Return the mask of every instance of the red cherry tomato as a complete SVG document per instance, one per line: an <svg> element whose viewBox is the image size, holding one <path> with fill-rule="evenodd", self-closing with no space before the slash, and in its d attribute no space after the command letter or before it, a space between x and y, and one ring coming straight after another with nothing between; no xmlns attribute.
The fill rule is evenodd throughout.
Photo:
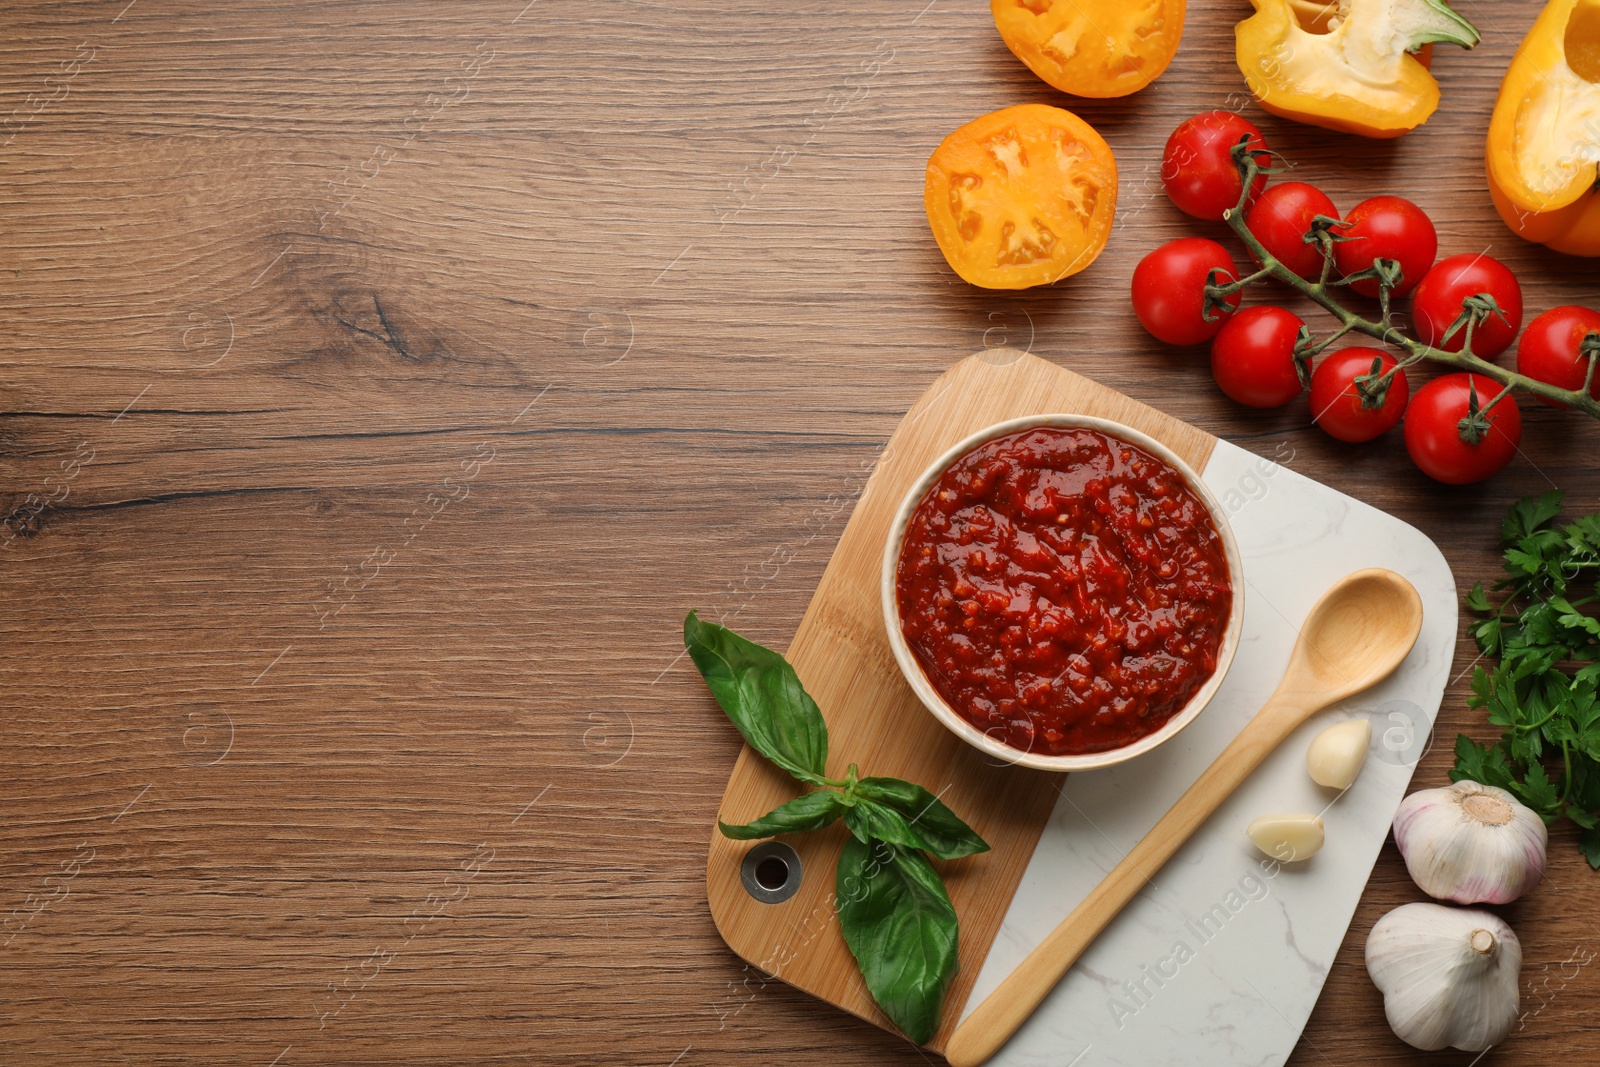
<svg viewBox="0 0 1600 1067"><path fill-rule="evenodd" d="M1334 244L1335 262L1342 274L1353 274L1371 267L1376 258L1395 259L1401 266L1401 279L1391 290L1391 296L1401 296L1410 292L1433 265L1437 250L1437 234L1429 217L1413 203L1400 197L1384 195L1370 198L1353 207L1344 217L1349 226L1334 232L1345 239ZM1379 285L1376 279L1368 278L1349 283L1352 290L1368 297L1379 296Z"/></svg>
<svg viewBox="0 0 1600 1067"><path fill-rule="evenodd" d="M1580 353L1580 343L1590 333L1600 333L1600 312L1578 306L1561 306L1542 313L1531 322L1518 343L1517 352L1517 370L1529 377L1562 388L1577 391L1583 387L1589 360ZM1590 396L1600 401L1600 371L1591 380ZM1541 402L1549 406L1564 407L1569 405L1540 397Z"/></svg>
<svg viewBox="0 0 1600 1067"><path fill-rule="evenodd" d="M1334 353L1324 358L1313 371L1310 388L1310 402L1314 420L1326 432L1337 439L1349 442L1363 442L1377 438L1399 422L1407 406L1409 387L1404 370L1395 371L1379 405L1370 407L1354 381L1358 377L1384 374L1396 366L1396 360L1386 351L1364 347L1352 347ZM1374 360L1379 362L1374 372Z"/></svg>
<svg viewBox="0 0 1600 1067"><path fill-rule="evenodd" d="M1315 187L1303 182L1285 182L1271 187L1256 200L1246 215L1247 228L1269 253L1302 278L1315 279L1320 276L1324 259L1316 244L1304 240L1315 217L1321 215L1338 219L1337 209L1331 200Z"/></svg>
<svg viewBox="0 0 1600 1067"><path fill-rule="evenodd" d="M1439 261L1424 276L1412 296L1412 314L1419 338L1426 344L1453 352L1461 351L1465 341L1465 329L1459 330L1446 342L1441 339L1463 312L1463 300L1478 294L1486 294L1492 297L1505 316L1491 314L1474 329L1472 352L1483 359L1493 360L1508 347L1520 328L1523 308L1520 286L1512 272L1498 261L1484 254L1459 254Z"/></svg>
<svg viewBox="0 0 1600 1067"><path fill-rule="evenodd" d="M1521 417L1514 396L1506 396L1484 415L1490 427L1480 440L1472 444L1463 438L1461 424L1469 414L1469 384L1475 389L1480 411L1501 393L1502 386L1485 376L1452 372L1422 385L1411 400L1404 421L1403 433L1406 447L1416 465L1433 479L1450 484L1466 484L1486 479L1504 468L1517 450L1521 432Z"/></svg>
<svg viewBox="0 0 1600 1067"><path fill-rule="evenodd" d="M1252 306L1236 313L1216 335L1211 348L1211 365L1214 378L1224 393L1235 401L1254 407L1277 407L1292 401L1303 389L1294 365L1293 350L1303 322L1299 317L1283 308L1272 306Z"/></svg>
<svg viewBox="0 0 1600 1067"><path fill-rule="evenodd" d="M1178 208L1191 216L1212 221L1221 221L1225 210L1237 206L1242 190L1241 178L1230 150L1245 137L1251 137L1250 148L1264 150L1266 146L1259 128L1234 112L1218 110L1199 114L1181 123L1167 140L1162 162L1161 180L1169 197ZM1267 174L1261 173L1252 183L1251 199L1258 197L1267 183Z"/></svg>
<svg viewBox="0 0 1600 1067"><path fill-rule="evenodd" d="M1210 322L1204 316L1204 288L1214 271L1218 283L1237 280L1238 274L1236 266L1225 248L1216 242L1200 238L1181 238L1166 243L1145 256L1136 267L1132 280L1132 303L1140 323L1156 338L1169 344L1184 345L1197 344L1214 337L1239 303L1239 293L1227 298L1227 306L1213 311Z"/></svg>

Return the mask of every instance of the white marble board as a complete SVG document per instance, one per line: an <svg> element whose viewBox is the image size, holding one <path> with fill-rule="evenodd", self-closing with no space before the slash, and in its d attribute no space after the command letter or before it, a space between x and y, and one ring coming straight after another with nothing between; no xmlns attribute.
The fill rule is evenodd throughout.
<svg viewBox="0 0 1600 1067"><path fill-rule="evenodd" d="M1314 1006L1416 764L1427 744L1451 667L1459 611L1452 573L1437 547L1416 529L1376 509L1226 442L1218 442L1201 477L1229 510L1242 557L1246 592L1242 642L1225 682L1205 712L1182 733L1152 753L1111 769L1069 775L962 1013L967 1015L1092 888L1160 817L1262 705L1280 676L1302 620L1323 590L1352 569L1383 565L1408 577L1423 598L1425 620L1416 646L1397 672L1378 686L1318 715L1285 742L1175 856L1090 948L992 1063L1004 1067L1279 1066L1286 1060ZM1304 768L1309 739L1332 722L1363 715L1373 719L1373 749L1359 779L1344 795L1314 785ZM1306 863L1278 866L1258 853L1243 832L1251 818L1276 812L1321 812L1328 835L1323 850Z"/></svg>

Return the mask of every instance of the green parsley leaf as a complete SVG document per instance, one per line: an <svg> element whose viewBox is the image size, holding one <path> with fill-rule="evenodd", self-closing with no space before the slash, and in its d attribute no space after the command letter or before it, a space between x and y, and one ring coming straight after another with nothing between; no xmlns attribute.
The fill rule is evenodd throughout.
<svg viewBox="0 0 1600 1067"><path fill-rule="evenodd" d="M1464 735L1458 735L1455 750L1457 761L1449 776L1453 782L1469 779L1485 785L1491 785L1509 789L1514 780L1505 751L1500 745L1483 746Z"/></svg>
<svg viewBox="0 0 1600 1067"><path fill-rule="evenodd" d="M1585 830L1580 836L1580 846L1588 863L1592 869L1600 870L1600 828L1591 828Z"/></svg>
<svg viewBox="0 0 1600 1067"><path fill-rule="evenodd" d="M1526 498L1514 504L1502 524L1502 544L1509 545L1550 523L1560 512L1564 493L1559 490L1551 490L1535 498Z"/></svg>
<svg viewBox="0 0 1600 1067"><path fill-rule="evenodd" d="M1481 582L1474 585L1464 599L1465 606L1470 610L1481 613L1488 613L1491 609L1484 587Z"/></svg>
<svg viewBox="0 0 1600 1067"><path fill-rule="evenodd" d="M1467 706L1484 711L1488 722L1501 730L1499 740L1483 745L1463 735L1457 739L1452 781L1469 779L1507 789L1550 823L1565 816L1582 830L1581 844L1590 864L1600 868L1600 629L1600 513L1556 526L1563 496L1554 490L1513 504L1501 527L1506 578L1495 586L1508 597L1498 608L1480 583L1462 598L1466 608L1482 617L1470 626L1473 637L1493 666L1475 668Z"/></svg>
<svg viewBox="0 0 1600 1067"><path fill-rule="evenodd" d="M1559 798L1555 783L1551 781L1542 764L1535 762L1528 765L1524 779L1521 783L1513 782L1511 789L1527 807L1550 819L1559 805Z"/></svg>

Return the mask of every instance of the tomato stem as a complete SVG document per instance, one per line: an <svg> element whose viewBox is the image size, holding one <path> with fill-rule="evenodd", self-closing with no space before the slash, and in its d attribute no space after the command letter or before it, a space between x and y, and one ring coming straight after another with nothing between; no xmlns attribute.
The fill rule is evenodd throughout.
<svg viewBox="0 0 1600 1067"><path fill-rule="evenodd" d="M1340 338L1355 328L1351 323L1344 323L1337 330L1321 341L1308 348L1304 354L1308 357L1313 357L1319 355Z"/></svg>
<svg viewBox="0 0 1600 1067"><path fill-rule="evenodd" d="M1207 293L1219 299L1242 291L1246 288L1274 277L1274 271L1269 267L1265 267L1245 277L1223 284L1208 283L1206 288Z"/></svg>
<svg viewBox="0 0 1600 1067"><path fill-rule="evenodd" d="M1511 395L1512 390L1509 388L1502 388L1488 403L1483 405L1480 409L1480 414L1486 414L1505 397Z"/></svg>
<svg viewBox="0 0 1600 1067"><path fill-rule="evenodd" d="M1580 353L1586 356L1588 361L1584 382L1581 388L1581 392L1590 396L1597 363L1600 362L1600 333L1590 333L1584 337L1580 343Z"/></svg>
<svg viewBox="0 0 1600 1067"><path fill-rule="evenodd" d="M1338 281L1328 281L1326 265L1321 279L1314 283L1300 277L1265 249L1245 225L1245 210L1254 179L1264 169L1242 145L1232 149L1243 183L1239 202L1224 213L1224 220L1261 268L1246 277L1224 286L1207 287L1223 297L1269 279L1280 281L1318 304L1338 321L1341 327L1335 338L1350 332L1362 333L1405 354L1382 378L1383 385L1400 369L1426 359L1486 377L1507 387L1490 404L1516 388L1580 410L1600 420L1600 403L1588 394L1600 359L1600 338L1588 349L1589 365L1584 388L1577 390L1564 389L1498 366L1473 354L1469 346L1474 327L1492 313L1503 317L1505 313L1491 302L1463 310L1463 316L1451 327L1468 331L1462 351L1452 352L1428 345L1405 335L1387 321L1391 282L1380 276L1380 321L1369 320L1343 306L1331 291ZM1318 239L1318 244L1328 248L1338 235L1328 234L1326 241Z"/></svg>

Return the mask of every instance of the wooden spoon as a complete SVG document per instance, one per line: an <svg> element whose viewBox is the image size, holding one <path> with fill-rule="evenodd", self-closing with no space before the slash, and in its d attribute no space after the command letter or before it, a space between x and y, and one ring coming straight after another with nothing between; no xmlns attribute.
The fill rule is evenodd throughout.
<svg viewBox="0 0 1600 1067"><path fill-rule="evenodd" d="M1275 748L1315 712L1371 686L1391 674L1408 655L1422 627L1422 601L1413 586L1402 576L1385 569L1366 569L1349 574L1332 586L1313 606L1297 638L1285 676L1265 705L1177 802L1105 878L954 1031L944 1052L952 1067L979 1067L1003 1046L1100 933L1173 854Z"/></svg>

